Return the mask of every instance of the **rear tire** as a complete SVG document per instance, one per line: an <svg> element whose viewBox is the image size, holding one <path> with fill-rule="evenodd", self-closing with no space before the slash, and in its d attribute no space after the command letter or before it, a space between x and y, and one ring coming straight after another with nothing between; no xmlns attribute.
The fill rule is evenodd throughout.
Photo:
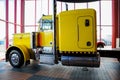
<svg viewBox="0 0 120 80"><path fill-rule="evenodd" d="M11 65L15 68L19 68L23 66L24 62L24 58L22 52L17 50L11 50L9 56L9 61Z"/></svg>
<svg viewBox="0 0 120 80"><path fill-rule="evenodd" d="M118 58L119 63L120 62L120 58Z"/></svg>
<svg viewBox="0 0 120 80"><path fill-rule="evenodd" d="M96 47L100 48L104 48L104 45L100 44Z"/></svg>

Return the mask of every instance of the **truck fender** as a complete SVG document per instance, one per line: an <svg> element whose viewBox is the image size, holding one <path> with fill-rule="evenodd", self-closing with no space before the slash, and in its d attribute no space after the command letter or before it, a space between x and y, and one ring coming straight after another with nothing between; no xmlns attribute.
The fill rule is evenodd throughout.
<svg viewBox="0 0 120 80"><path fill-rule="evenodd" d="M6 63L9 59L9 55L12 50L16 50L21 51L21 52L24 57L24 62L28 61L29 59L30 61L30 55L28 50L25 46L21 45L15 45L17 46L12 46L7 49L6 53L5 57L6 55Z"/></svg>

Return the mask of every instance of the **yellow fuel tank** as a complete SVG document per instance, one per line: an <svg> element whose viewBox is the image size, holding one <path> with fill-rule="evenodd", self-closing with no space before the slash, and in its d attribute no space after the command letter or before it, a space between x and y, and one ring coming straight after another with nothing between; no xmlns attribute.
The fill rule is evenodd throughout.
<svg viewBox="0 0 120 80"><path fill-rule="evenodd" d="M62 12L58 15L59 31L59 51L66 51L81 52L96 52L96 25L96 11L92 9L78 9L80 10L75 10L74 12L74 10Z"/></svg>

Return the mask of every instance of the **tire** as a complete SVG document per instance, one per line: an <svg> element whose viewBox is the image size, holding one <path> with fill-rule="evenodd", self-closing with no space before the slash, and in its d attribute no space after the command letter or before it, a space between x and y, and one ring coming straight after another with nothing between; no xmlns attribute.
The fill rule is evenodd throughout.
<svg viewBox="0 0 120 80"><path fill-rule="evenodd" d="M21 52L17 50L11 50L10 54L9 55L9 61L11 65L15 68L19 68L23 66L24 62L24 58Z"/></svg>
<svg viewBox="0 0 120 80"><path fill-rule="evenodd" d="M100 48L104 48L104 45L101 44L96 47Z"/></svg>
<svg viewBox="0 0 120 80"><path fill-rule="evenodd" d="M41 51L39 51L39 54L43 54L43 52Z"/></svg>
<svg viewBox="0 0 120 80"><path fill-rule="evenodd" d="M120 58L118 58L119 63L120 62Z"/></svg>

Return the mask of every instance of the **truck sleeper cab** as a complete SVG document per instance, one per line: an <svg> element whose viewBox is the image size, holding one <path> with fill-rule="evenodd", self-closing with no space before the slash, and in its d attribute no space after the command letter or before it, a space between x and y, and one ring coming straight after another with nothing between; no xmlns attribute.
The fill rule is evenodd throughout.
<svg viewBox="0 0 120 80"><path fill-rule="evenodd" d="M98 52L97 54L96 37L96 14L95 10L91 9L83 9L79 10L75 10L77 11L72 10L68 12L67 11L63 12L58 15L58 21L59 37L59 51L62 56L61 55L62 64L64 65L81 66L95 67L99 67L100 61L100 57Z"/></svg>

